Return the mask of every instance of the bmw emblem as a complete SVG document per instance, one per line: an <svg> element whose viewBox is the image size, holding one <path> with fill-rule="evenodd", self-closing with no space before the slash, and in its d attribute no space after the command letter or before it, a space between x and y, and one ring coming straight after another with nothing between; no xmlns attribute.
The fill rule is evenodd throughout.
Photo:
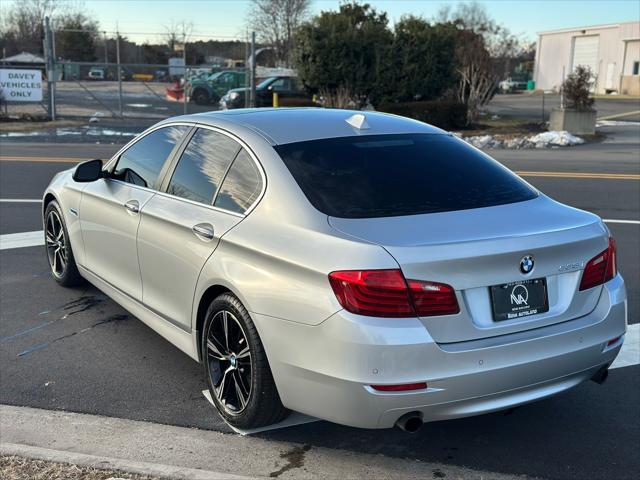
<svg viewBox="0 0 640 480"><path fill-rule="evenodd" d="M533 270L534 266L534 261L533 256L529 255L523 257L520 262L520 270L523 274L527 274L531 272Z"/></svg>

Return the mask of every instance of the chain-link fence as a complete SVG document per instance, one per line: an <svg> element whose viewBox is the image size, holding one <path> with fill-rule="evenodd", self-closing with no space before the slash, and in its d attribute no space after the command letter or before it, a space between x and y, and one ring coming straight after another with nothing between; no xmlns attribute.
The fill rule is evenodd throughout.
<svg viewBox="0 0 640 480"><path fill-rule="evenodd" d="M63 118L98 118L102 117L159 119L182 114L218 110L220 98L230 89L249 86L251 74L245 70L246 58L225 59L227 63L205 62L201 65L186 65L186 42L170 51L167 63L131 63L131 47L142 48L125 40L125 34L118 33L111 39L104 38L104 62L97 61L93 62L67 60L55 55L56 32L49 28L48 19L45 25L44 58L33 58L31 64L22 64L17 61L0 64L0 75L13 75L18 70L37 71L41 77L40 101L27 101L16 97L10 98L0 89L2 114L13 116L28 116L54 119ZM249 55L249 42L237 40L237 44ZM121 62L121 49L126 46L128 62ZM66 30L66 32L87 32L83 30Z"/></svg>
<svg viewBox="0 0 640 480"><path fill-rule="evenodd" d="M54 90L56 114L63 117L127 117L162 118L181 114L217 110L222 85L215 81L220 75L215 75L220 69L196 66L172 66L157 64L76 63L59 61L56 65L56 78ZM245 73L241 70L228 70L237 73L237 77L242 80L233 86L240 87L245 85ZM206 93L194 98L193 92L199 93L201 89ZM195 92L193 86L199 86L199 90Z"/></svg>

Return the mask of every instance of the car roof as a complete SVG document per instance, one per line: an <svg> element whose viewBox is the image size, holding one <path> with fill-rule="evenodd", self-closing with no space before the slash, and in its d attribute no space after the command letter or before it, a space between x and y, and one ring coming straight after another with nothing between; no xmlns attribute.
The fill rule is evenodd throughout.
<svg viewBox="0 0 640 480"><path fill-rule="evenodd" d="M256 108L254 109L241 109L202 113L169 119L169 121L183 120L234 130L234 126L248 128L258 133L274 145L330 138L367 135L418 133L437 134L445 134L443 130L421 122L403 117L378 112L317 108ZM355 115L363 115L364 121L360 118L346 122Z"/></svg>

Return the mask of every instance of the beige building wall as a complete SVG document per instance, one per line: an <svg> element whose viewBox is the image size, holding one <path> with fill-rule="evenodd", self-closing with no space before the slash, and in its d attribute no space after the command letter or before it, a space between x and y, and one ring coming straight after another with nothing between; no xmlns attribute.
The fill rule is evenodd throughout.
<svg viewBox="0 0 640 480"><path fill-rule="evenodd" d="M595 93L603 93L611 91L621 92L623 84L627 90L631 89L635 91L635 79L627 79L622 77L630 76L633 68L633 62L640 60L640 22L630 22L626 23L569 29L539 33L536 55L534 77L537 89L558 91L563 79L563 69L566 76L574 70L574 49L577 38L597 36L597 54L593 67L593 72L596 76L594 87Z"/></svg>

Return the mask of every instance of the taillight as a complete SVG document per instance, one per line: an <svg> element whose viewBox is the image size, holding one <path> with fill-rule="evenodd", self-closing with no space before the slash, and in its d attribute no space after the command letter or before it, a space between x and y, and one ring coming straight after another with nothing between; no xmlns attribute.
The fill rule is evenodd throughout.
<svg viewBox="0 0 640 480"><path fill-rule="evenodd" d="M399 269L387 270L339 271L329 274L329 281L340 304L349 312L367 316L400 318L404 317L445 315L458 313L459 309L454 289L448 285L432 282L425 282L413 280L406 280Z"/></svg>
<svg viewBox="0 0 640 480"><path fill-rule="evenodd" d="M615 277L617 273L617 264L616 243L614 237L609 237L609 243L608 248L590 260L585 267L582 277L579 289L581 291L603 284Z"/></svg>
<svg viewBox="0 0 640 480"><path fill-rule="evenodd" d="M413 280L407 280L415 310L418 316L430 316L456 314L460 311L454 289L449 285L432 282L424 282Z"/></svg>

